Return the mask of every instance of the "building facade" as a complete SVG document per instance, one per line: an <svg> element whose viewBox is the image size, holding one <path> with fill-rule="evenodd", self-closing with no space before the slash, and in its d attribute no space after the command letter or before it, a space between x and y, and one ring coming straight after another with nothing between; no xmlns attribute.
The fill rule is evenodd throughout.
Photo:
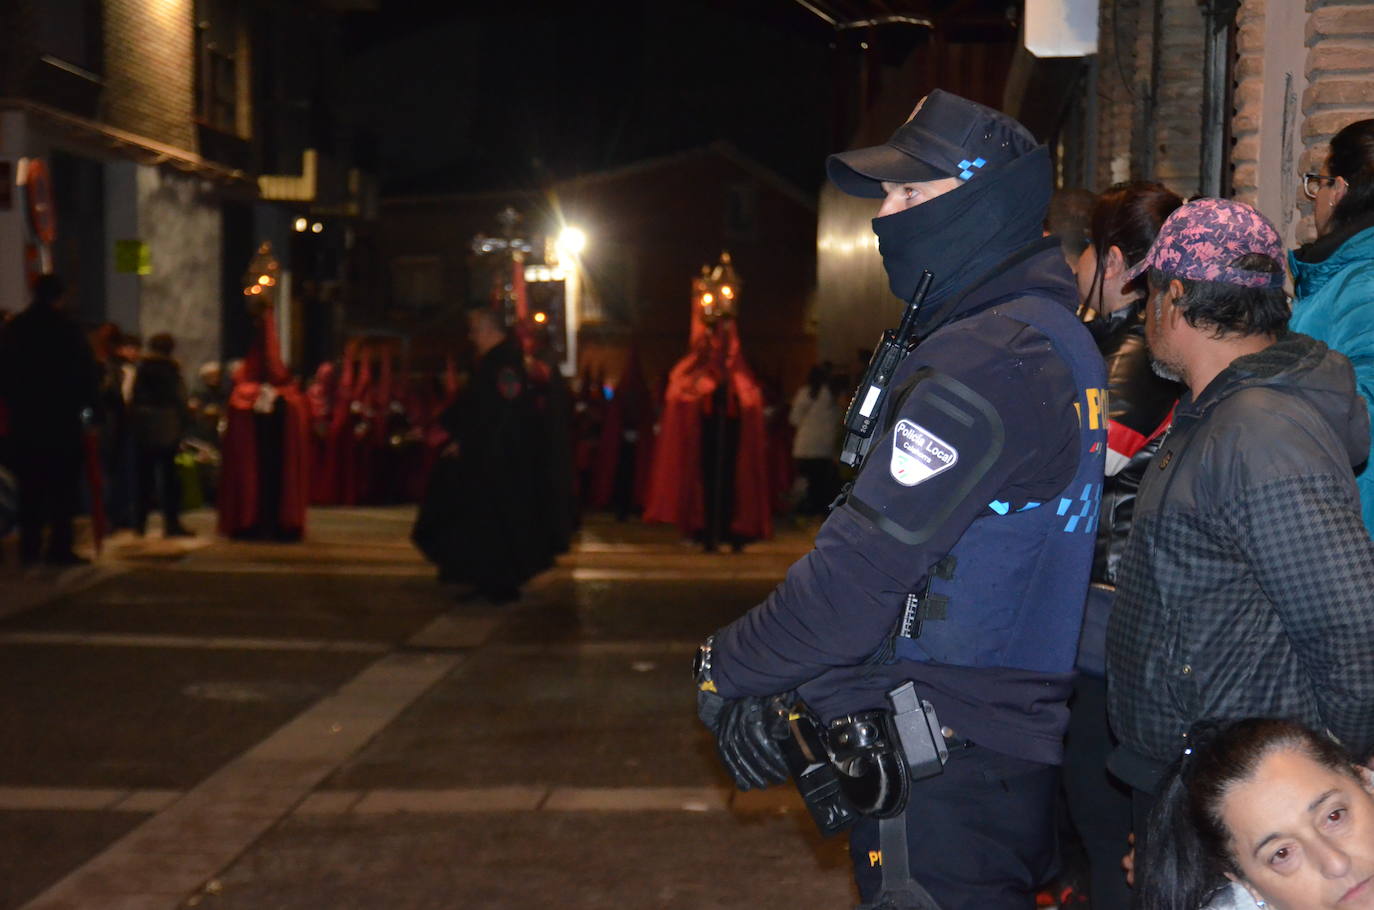
<svg viewBox="0 0 1374 910"><path fill-rule="evenodd" d="M739 327L747 359L758 375L788 390L801 382L815 355L814 325L810 322L815 276L815 208L813 200L795 186L723 142L552 183L538 193L441 194L388 197L382 204L383 256L388 276L389 325L408 328L414 364L430 369L464 342L464 307L488 301L493 294L490 265L472 243L478 235L501 235L500 213L509 206L523 216L515 231L530 242L529 263L541 263L565 224L586 232L586 249L550 273L565 276L557 290L539 286L539 271L531 272L530 301L558 299L558 318L571 321L574 355L565 370L616 379L633 345L652 383L660 379L685 351L691 318L692 280L704 265L715 265L722 251L729 251L741 280Z"/></svg>
<svg viewBox="0 0 1374 910"><path fill-rule="evenodd" d="M329 122L327 75L336 52L339 8L358 4L260 4L236 0L16 0L0 8L0 173L0 309L22 309L35 265L30 191L17 183L36 159L49 171L52 207L51 268L66 280L73 312L88 326L108 321L141 336L166 331L177 337L179 358L188 366L243 354L250 334L242 301L243 274L259 242L270 241L298 291L285 293L279 317L298 361L305 346L301 314L291 312L306 281L340 283L353 221L364 220L365 180L344 165L349 152L344 128ZM300 178L286 190L262 178L278 174Z"/></svg>

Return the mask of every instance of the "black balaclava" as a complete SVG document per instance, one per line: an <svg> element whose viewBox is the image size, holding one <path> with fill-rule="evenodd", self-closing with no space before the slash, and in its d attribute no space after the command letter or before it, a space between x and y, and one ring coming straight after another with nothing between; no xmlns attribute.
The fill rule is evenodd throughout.
<svg viewBox="0 0 1374 910"><path fill-rule="evenodd" d="M947 312L939 305L963 290L1003 260L1042 236L1044 218L1052 192L1051 168L1047 150L1042 145L1001 167L978 175L949 193L895 214L874 218L872 224L892 292L905 302L913 297L922 269L929 269L935 278L918 320L917 331L924 336L938 327L931 321L938 317L941 324L960 311Z"/></svg>

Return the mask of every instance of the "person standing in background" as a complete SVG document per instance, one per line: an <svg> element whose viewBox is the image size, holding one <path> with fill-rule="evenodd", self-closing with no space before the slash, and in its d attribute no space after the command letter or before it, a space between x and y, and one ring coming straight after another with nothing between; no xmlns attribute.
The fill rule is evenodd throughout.
<svg viewBox="0 0 1374 910"><path fill-rule="evenodd" d="M789 421L795 431L791 452L798 472L805 479L806 491L798 509L800 514L808 516L823 515L839 491L839 478L836 460L838 434L842 416L834 393L830 387L830 367L829 363L812 366L805 385L798 389L791 402Z"/></svg>
<svg viewBox="0 0 1374 910"><path fill-rule="evenodd" d="M43 275L34 284L31 304L0 329L0 395L8 404L13 459L19 490L20 563L28 567L40 561L62 567L88 562L74 553L73 519L78 507L83 449L83 424L96 419L98 375L96 361L83 331L63 310L65 286L56 275Z"/></svg>
<svg viewBox="0 0 1374 910"><path fill-rule="evenodd" d="M1091 904L1097 910L1128 910L1131 898L1120 864L1131 829L1130 790L1109 776L1105 764L1113 746L1106 711L1105 640L1121 555L1129 535L1136 491L1184 387L1153 372L1144 335L1145 278L1126 281L1125 272L1144 257L1164 221L1183 201L1159 183L1138 182L1115 185L1104 192L1091 211L1089 239L1074 265L1084 315L1106 363L1108 387L1108 449L1093 567L1077 661L1077 670L1065 748L1063 784L1068 810L1087 856Z"/></svg>
<svg viewBox="0 0 1374 910"><path fill-rule="evenodd" d="M181 485L174 460L188 424L187 395L179 364L172 357L175 345L171 334L159 333L149 340L149 354L138 364L130 407L131 425L137 449L138 481L139 494L135 519L135 531L140 535L145 533L148 514L154 488L163 517L163 537L193 536L180 522Z"/></svg>
<svg viewBox="0 0 1374 910"><path fill-rule="evenodd" d="M1357 388L1367 405L1374 406L1374 272L1374 118L1349 124L1332 138L1327 162L1319 173L1304 175L1304 190L1313 201L1313 212L1318 238L1289 254L1296 296L1288 328L1315 337L1349 358L1355 370ZM1374 473L1367 466L1357 478L1362 504L1362 518L1367 529L1374 533Z"/></svg>

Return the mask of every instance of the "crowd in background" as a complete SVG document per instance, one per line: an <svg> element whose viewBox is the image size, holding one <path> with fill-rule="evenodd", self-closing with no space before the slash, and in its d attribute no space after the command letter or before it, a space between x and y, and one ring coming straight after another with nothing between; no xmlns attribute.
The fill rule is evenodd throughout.
<svg viewBox="0 0 1374 910"><path fill-rule="evenodd" d="M19 533L21 564L80 565L87 560L76 551L72 518L87 514L98 539L125 531L141 537L149 532L149 515L161 516L151 529L167 539L192 535L180 518L184 510L225 504L220 483L227 472L235 497L244 495L234 462L283 459L290 433L271 442L273 453L257 453L262 437L281 434L264 426L256 434L251 458L241 448L225 460L237 389L244 410L299 410L308 428L304 444L304 494L310 505L368 505L419 502L453 437L443 420L473 373L449 357L438 374L409 370L394 340L353 338L337 360L320 363L307 383L284 372L274 382L265 375L281 367L274 339L257 338L244 359L204 362L189 375L176 358L176 339L167 332L143 338L109 322L85 332L65 310L63 284L59 276L43 276L35 287L29 308L6 319L8 385L0 400L0 510ZM608 510L624 521L642 512L666 383L653 388L633 350L620 374L611 377L586 368L568 383L557 377L568 415L548 416L549 396L537 390L540 414L565 424L568 487L576 510ZM846 393L847 377L832 376L830 365L819 366L788 409L776 382L766 383L768 494L776 512L818 516L838 488L837 465L829 450L836 439L837 403ZM263 529L231 517L220 529L233 536L260 536ZM299 529L268 529L265 536L292 539ZM807 409L807 390L816 382L821 400ZM260 476L247 484L259 493ZM539 388L549 388L547 367Z"/></svg>

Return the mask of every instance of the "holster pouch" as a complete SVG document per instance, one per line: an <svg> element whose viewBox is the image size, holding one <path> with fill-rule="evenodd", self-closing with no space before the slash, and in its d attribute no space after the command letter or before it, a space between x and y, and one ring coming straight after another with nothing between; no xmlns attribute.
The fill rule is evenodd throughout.
<svg viewBox="0 0 1374 910"><path fill-rule="evenodd" d="M847 829L860 815L881 819L898 817L905 808L911 783L941 773L949 753L933 705L919 698L910 680L886 694L891 707L858 712L833 721L823 730L805 704L795 704L789 712L790 737L780 741L784 758L809 811L823 837Z"/></svg>
<svg viewBox="0 0 1374 910"><path fill-rule="evenodd" d="M860 815L842 792L838 777L823 743L814 717L804 705L798 704L789 712L789 725L791 736L780 741L782 754L806 807L822 837L829 837L848 829Z"/></svg>
<svg viewBox="0 0 1374 910"><path fill-rule="evenodd" d="M892 709L892 719L912 780L921 780L941 773L950 754L939 721L932 704L919 698L910 680L888 693L887 697Z"/></svg>

